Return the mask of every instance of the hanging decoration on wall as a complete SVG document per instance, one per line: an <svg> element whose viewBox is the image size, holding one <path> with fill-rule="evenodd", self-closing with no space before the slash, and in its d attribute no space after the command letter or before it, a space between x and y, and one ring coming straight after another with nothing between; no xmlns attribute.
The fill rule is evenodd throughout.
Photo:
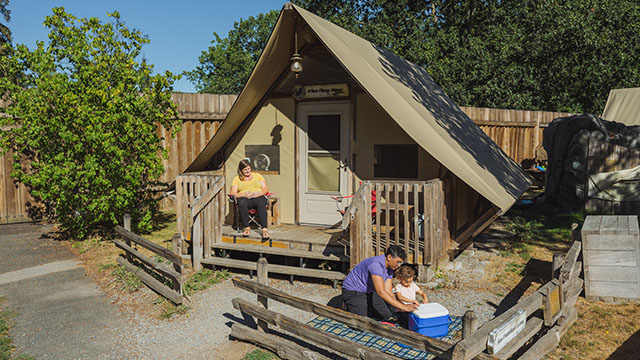
<svg viewBox="0 0 640 360"><path fill-rule="evenodd" d="M245 145L245 158L251 163L253 170L260 172L272 172L279 173L280 168L279 145Z"/></svg>

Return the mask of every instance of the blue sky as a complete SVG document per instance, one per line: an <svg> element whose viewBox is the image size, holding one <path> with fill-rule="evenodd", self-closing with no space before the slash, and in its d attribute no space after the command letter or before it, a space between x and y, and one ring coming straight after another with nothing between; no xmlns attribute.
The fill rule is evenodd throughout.
<svg viewBox="0 0 640 360"><path fill-rule="evenodd" d="M213 36L213 32L217 32L221 37L225 37L235 21L259 14L273 9L280 10L286 0L185 0L181 1L155 0L10 0L8 7L11 11L11 20L8 24L11 30L14 44L26 44L30 49L34 47L37 40L46 40L48 32L42 24L45 16L50 15L53 7L61 6L77 17L97 17L106 22L106 13L116 10L120 12L122 21L130 28L136 28L148 35L151 42L143 48L143 53L149 63L154 64L156 73L169 70L175 73L193 69L198 63L198 57L202 51L209 47ZM184 77L174 85L174 91L195 92L193 85Z"/></svg>

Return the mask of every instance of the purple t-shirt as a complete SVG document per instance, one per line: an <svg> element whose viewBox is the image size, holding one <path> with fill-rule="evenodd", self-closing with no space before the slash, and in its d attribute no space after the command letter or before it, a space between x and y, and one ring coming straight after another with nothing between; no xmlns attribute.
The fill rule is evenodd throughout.
<svg viewBox="0 0 640 360"><path fill-rule="evenodd" d="M380 256L371 257L364 260L355 266L348 274L343 282L342 287L347 290L362 292L367 294L373 292L375 289L370 275L379 275L385 282L393 277L393 270L385 268L385 255L378 255Z"/></svg>

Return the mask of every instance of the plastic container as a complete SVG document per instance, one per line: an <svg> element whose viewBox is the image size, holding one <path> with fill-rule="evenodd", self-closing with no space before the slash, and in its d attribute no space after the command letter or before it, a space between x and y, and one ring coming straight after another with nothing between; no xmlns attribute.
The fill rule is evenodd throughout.
<svg viewBox="0 0 640 360"><path fill-rule="evenodd" d="M409 319L409 329L429 337L438 337L447 335L450 322L451 321L448 310L438 303L429 303L427 304L422 304L417 310L410 314Z"/></svg>

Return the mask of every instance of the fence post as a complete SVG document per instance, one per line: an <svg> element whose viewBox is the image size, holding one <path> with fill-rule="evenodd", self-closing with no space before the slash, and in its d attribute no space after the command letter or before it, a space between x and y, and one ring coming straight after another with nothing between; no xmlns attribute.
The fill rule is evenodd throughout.
<svg viewBox="0 0 640 360"><path fill-rule="evenodd" d="M268 263L266 258L262 257L257 261L257 283L264 285L268 285ZM257 295L257 303L266 309L268 309L268 298L263 296ZM262 320L258 320L258 325L261 330L268 333L268 324Z"/></svg>
<svg viewBox="0 0 640 360"><path fill-rule="evenodd" d="M477 317L474 312L473 310L469 310L467 311L466 311L463 317L462 336L463 339L465 339L476 331L478 327Z"/></svg>
<svg viewBox="0 0 640 360"><path fill-rule="evenodd" d="M128 214L124 214L123 219L123 226L127 231L131 231L131 218L130 214L126 213ZM133 258L133 257L131 253L127 251L125 253L127 261L131 262L132 264ZM126 244L130 247L132 247L132 244L130 240L125 237L124 239L125 239Z"/></svg>
<svg viewBox="0 0 640 360"><path fill-rule="evenodd" d="M202 267L201 261L203 253L201 237L202 235L201 227L202 211L196 215L196 216L193 222L192 231L192 256L193 268L195 272L201 271Z"/></svg>

